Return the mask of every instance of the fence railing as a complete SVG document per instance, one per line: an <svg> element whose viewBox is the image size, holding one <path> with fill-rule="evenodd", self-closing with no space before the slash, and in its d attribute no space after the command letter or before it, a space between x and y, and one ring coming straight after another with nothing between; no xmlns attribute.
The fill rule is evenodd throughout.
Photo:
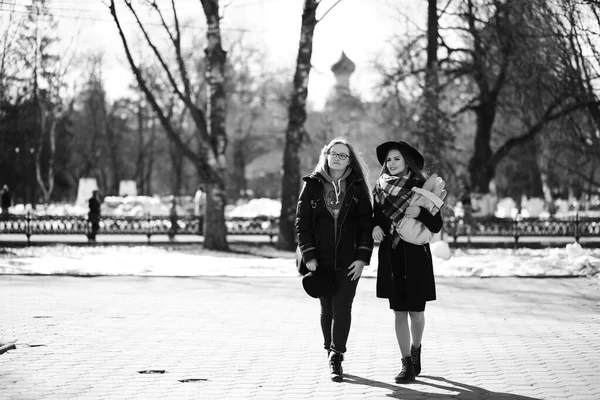
<svg viewBox="0 0 600 400"><path fill-rule="evenodd" d="M475 217L468 220L452 217L444 219L443 237L452 237L455 243L459 237L480 237L489 236L514 238L516 244L521 237L572 237L577 241L583 237L600 237L600 218L581 217L577 216L567 218L552 218L548 219L526 218L509 219L490 217ZM124 234L139 234L146 235L149 241L152 235L202 235L202 218L191 216L178 217L174 225L169 216L154 216L148 215L140 217L109 216L101 217L99 235ZM25 234L29 243L31 235L70 234L89 235L91 228L86 216L56 216L46 215L40 216L29 213L24 215L16 215L0 216L0 234ZM226 224L228 235L267 235L271 240L278 235L278 217L263 217L251 218L227 218Z"/></svg>
<svg viewBox="0 0 600 400"><path fill-rule="evenodd" d="M513 237L516 243L523 237L573 237L578 243L581 237L600 237L600 218L594 217L582 217L575 215L574 217L541 219L535 218L522 218L518 217L513 219L490 217L474 217L468 220L460 218L447 218L444 222L444 234L451 236L455 242L461 237L482 237L486 236Z"/></svg>
<svg viewBox="0 0 600 400"><path fill-rule="evenodd" d="M124 234L139 234L146 235L149 241L152 235L169 235L173 237L177 235L202 235L202 218L191 216L178 217L174 224L170 216L148 216L105 216L100 219L99 235ZM29 243L31 235L52 235L75 234L90 236L91 226L86 216L60 216L44 215L40 216L28 213L24 215L16 215L0 216L0 234L25 234ZM268 235L271 242L278 232L278 218L261 217L249 218L232 217L226 220L227 233L231 235Z"/></svg>

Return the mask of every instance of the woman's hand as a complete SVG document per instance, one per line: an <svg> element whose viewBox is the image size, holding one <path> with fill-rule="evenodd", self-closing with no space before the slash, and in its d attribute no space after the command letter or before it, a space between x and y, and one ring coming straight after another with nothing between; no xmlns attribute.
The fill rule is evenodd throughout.
<svg viewBox="0 0 600 400"><path fill-rule="evenodd" d="M363 269L365 265L365 261L356 260L350 265L349 270L348 276L351 276L351 280L353 281L358 279L361 277Z"/></svg>
<svg viewBox="0 0 600 400"><path fill-rule="evenodd" d="M408 206L405 211L405 216L408 217L413 218L417 218L419 215L421 211L421 207L416 205L410 205L412 206Z"/></svg>
<svg viewBox="0 0 600 400"><path fill-rule="evenodd" d="M318 265L316 260L314 259L312 260L308 260L310 261L306 262L306 266L308 270L313 272L316 270L317 266Z"/></svg>
<svg viewBox="0 0 600 400"><path fill-rule="evenodd" d="M385 235L381 227L380 226L376 226L373 228L372 235L373 239L376 241L382 241Z"/></svg>

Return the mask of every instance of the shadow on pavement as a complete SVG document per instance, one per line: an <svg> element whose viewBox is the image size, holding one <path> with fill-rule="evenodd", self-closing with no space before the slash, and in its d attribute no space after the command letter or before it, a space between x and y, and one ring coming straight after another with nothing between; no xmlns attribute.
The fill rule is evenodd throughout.
<svg viewBox="0 0 600 400"><path fill-rule="evenodd" d="M494 392L478 387L449 380L443 377L427 376L420 376L414 384L405 385L395 384L390 384L365 378L359 376L348 374L344 374L344 382L381 388L389 390L393 392L385 396L402 399L408 395L412 398L420 394L427 399L446 399L450 398L454 399L475 400L485 399L496 400L540 400L537 398L514 394ZM417 384L428 386L434 389L440 393L434 393L427 391L412 390L411 386ZM430 380L438 381L441 383L434 383ZM419 380L426 377L427 381Z"/></svg>

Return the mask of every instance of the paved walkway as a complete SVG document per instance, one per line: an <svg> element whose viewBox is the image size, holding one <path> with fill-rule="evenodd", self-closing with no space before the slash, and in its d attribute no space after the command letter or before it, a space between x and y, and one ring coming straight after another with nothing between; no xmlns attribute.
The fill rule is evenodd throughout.
<svg viewBox="0 0 600 400"><path fill-rule="evenodd" d="M354 309L343 384L330 382L318 322L319 302L304 295L297 278L185 278L0 276L0 342L16 340L16 349L0 354L0 398L4 400L101 399L416 399L600 399L600 281L588 279L438 278L438 301L429 304L423 350L423 371L416 384L396 385L393 380L401 365L393 329L393 316L384 300L374 298L375 280L364 278L360 283ZM165 371L141 375L139 371Z"/></svg>

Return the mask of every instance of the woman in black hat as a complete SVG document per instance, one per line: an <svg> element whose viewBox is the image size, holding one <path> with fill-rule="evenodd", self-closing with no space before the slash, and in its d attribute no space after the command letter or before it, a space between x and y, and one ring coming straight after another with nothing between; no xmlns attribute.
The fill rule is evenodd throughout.
<svg viewBox="0 0 600 400"><path fill-rule="evenodd" d="M433 233L439 232L442 227L441 211L433 215L423 207L409 205L413 187L422 187L426 179L423 174L424 158L415 148L402 141L389 141L378 146L376 150L382 169L374 190L374 218L373 239L381 242L378 256L377 297L388 298L390 307L395 312L395 330L402 357L402 370L395 378L396 383L407 383L414 380L421 370L421 341L425 325L424 313L426 301L436 300L436 295L431 253L429 244L419 245L408 243L400 238L397 228L402 218L415 218L420 221ZM408 320L410 315L410 327Z"/></svg>
<svg viewBox="0 0 600 400"><path fill-rule="evenodd" d="M351 309L358 282L364 267L370 260L373 246L372 233L372 204L362 165L362 161L352 145L345 138L336 138L322 148L318 163L311 173L303 177L304 184L299 197L295 226L299 247L309 272L303 279L303 285L307 293L313 297L318 297L321 305L321 315L320 319L325 349L327 349L331 378L334 382L343 380L342 365L351 323Z"/></svg>

